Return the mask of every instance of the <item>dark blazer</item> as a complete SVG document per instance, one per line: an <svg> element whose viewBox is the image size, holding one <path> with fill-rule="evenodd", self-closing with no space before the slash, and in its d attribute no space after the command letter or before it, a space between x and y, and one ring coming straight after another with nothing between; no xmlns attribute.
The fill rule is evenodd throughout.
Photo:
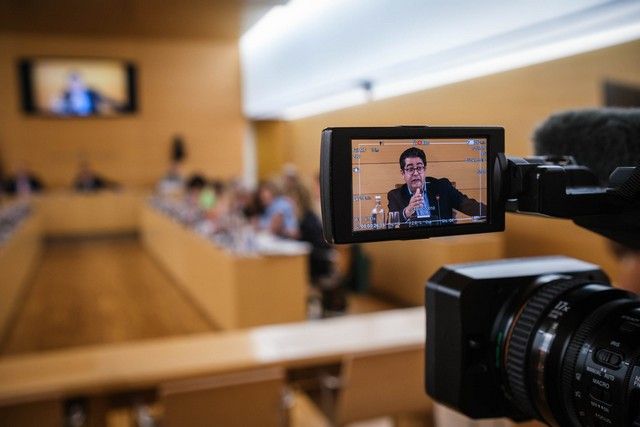
<svg viewBox="0 0 640 427"><path fill-rule="evenodd" d="M299 232L300 230L299 240L307 242L312 245L311 251L308 258L308 271L310 280L312 284L317 284L319 279L330 276L333 271L333 260L332 262L333 248L326 241L323 236L321 219L313 212L308 209L299 221Z"/></svg>
<svg viewBox="0 0 640 427"><path fill-rule="evenodd" d="M107 188L108 184L106 180L98 176L93 176L87 179L75 178L73 185L75 190L79 192L87 192L96 191Z"/></svg>
<svg viewBox="0 0 640 427"><path fill-rule="evenodd" d="M86 89L85 92L88 98L89 102L89 109L88 114L94 114L98 113L98 107L100 103L103 100L100 94L96 91L92 89ZM72 106L71 101L71 92L66 91L63 96L63 104L62 113L72 115L82 114L82 112L75 111Z"/></svg>
<svg viewBox="0 0 640 427"><path fill-rule="evenodd" d="M430 212L431 214L430 220L447 219L453 219L453 209L471 216L486 215L486 206L458 191L447 178L438 178L426 177L425 181ZM395 211L402 212L409 202L411 197L406 183L404 185L388 192L388 208L390 212ZM404 214L400 213L402 219L417 219L415 211L411 218L404 218Z"/></svg>

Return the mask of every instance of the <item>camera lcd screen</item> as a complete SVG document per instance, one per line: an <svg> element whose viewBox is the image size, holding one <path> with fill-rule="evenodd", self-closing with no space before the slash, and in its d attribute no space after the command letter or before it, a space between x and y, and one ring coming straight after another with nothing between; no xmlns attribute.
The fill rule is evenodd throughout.
<svg viewBox="0 0 640 427"><path fill-rule="evenodd" d="M351 140L352 160L353 232L419 227L436 227L446 225L473 223L483 223L487 221L487 138L464 138L373 139L355 139Z"/></svg>
<svg viewBox="0 0 640 427"><path fill-rule="evenodd" d="M415 239L452 235L493 232L504 230L504 203L501 199L502 163L504 148L504 129L497 127L449 127L400 126L396 127L337 127L325 129L322 134L320 174L324 236L328 242L344 243Z"/></svg>

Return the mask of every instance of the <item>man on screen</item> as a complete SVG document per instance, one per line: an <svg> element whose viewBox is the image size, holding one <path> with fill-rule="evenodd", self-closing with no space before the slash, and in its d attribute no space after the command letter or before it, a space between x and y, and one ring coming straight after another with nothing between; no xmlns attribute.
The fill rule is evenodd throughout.
<svg viewBox="0 0 640 427"><path fill-rule="evenodd" d="M458 191L447 178L424 177L427 164L425 152L417 147L411 147L402 153L399 160L401 172L405 184L387 193L389 212L396 211L400 212L401 221L426 221L449 220L453 219L453 213L454 209L470 216L477 216L486 215L486 206Z"/></svg>
<svg viewBox="0 0 640 427"><path fill-rule="evenodd" d="M122 105L99 92L99 91L87 85L84 79L80 73L74 71L70 73L67 79L67 84L61 93L59 98L55 100L52 109L55 113L67 115L86 116L116 112L122 109Z"/></svg>

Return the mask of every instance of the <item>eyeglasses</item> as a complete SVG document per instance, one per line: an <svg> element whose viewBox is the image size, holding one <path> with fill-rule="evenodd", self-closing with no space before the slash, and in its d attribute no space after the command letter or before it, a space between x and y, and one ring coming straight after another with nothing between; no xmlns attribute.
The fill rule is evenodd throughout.
<svg viewBox="0 0 640 427"><path fill-rule="evenodd" d="M425 167L421 165L416 167L411 166L404 168L404 172L410 175L411 175L415 172L417 172L420 174L424 172L425 168Z"/></svg>

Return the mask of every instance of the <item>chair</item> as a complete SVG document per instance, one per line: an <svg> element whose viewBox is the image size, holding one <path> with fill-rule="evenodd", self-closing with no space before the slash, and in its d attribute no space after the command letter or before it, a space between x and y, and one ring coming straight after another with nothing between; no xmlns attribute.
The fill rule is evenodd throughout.
<svg viewBox="0 0 640 427"><path fill-rule="evenodd" d="M420 347L404 348L352 355L344 359L340 388L337 395L334 419L335 425L343 425L350 422L384 416L397 415L404 413L424 412L427 417L431 417L432 402L424 390L424 348Z"/></svg>
<svg viewBox="0 0 640 427"><path fill-rule="evenodd" d="M284 371L280 368L269 368L218 375L209 377L175 381L160 386L161 401L164 407L163 426L168 427L178 426L203 427L213 426L244 427L250 426L279 427L286 425L286 420L283 401L284 385Z"/></svg>
<svg viewBox="0 0 640 427"><path fill-rule="evenodd" d="M434 415L435 425L439 427L543 427L546 425L536 420L522 423L515 423L506 418L492 419L473 420L458 412L439 404L434 404Z"/></svg>
<svg viewBox="0 0 640 427"><path fill-rule="evenodd" d="M62 427L64 423L63 405L61 401L55 400L47 400L39 402L32 402L0 407L0 426L48 427Z"/></svg>

